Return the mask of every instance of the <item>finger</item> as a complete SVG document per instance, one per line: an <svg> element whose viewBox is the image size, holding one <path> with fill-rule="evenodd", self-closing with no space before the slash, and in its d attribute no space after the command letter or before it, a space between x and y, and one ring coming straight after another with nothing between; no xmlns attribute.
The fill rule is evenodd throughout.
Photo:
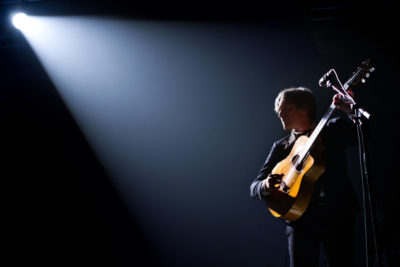
<svg viewBox="0 0 400 267"><path fill-rule="evenodd" d="M278 184L274 184L273 187L278 188L280 187L280 183L276 183Z"/></svg>
<svg viewBox="0 0 400 267"><path fill-rule="evenodd" d="M270 184L279 184L282 180L282 178L278 177L274 178L271 178L269 181Z"/></svg>
<svg viewBox="0 0 400 267"><path fill-rule="evenodd" d="M281 177L285 174L281 173L279 174L270 174L270 177Z"/></svg>
<svg viewBox="0 0 400 267"><path fill-rule="evenodd" d="M269 181L269 187L279 187L281 183L280 181Z"/></svg>
<svg viewBox="0 0 400 267"><path fill-rule="evenodd" d="M343 102L343 96L339 94L337 94L333 97L333 101L336 102L340 103Z"/></svg>
<svg viewBox="0 0 400 267"><path fill-rule="evenodd" d="M280 178L282 176L273 175L275 176L272 176L268 177L272 180L275 180Z"/></svg>
<svg viewBox="0 0 400 267"><path fill-rule="evenodd" d="M275 174L275 175L271 175L270 178L270 179L274 179L274 180L282 176Z"/></svg>

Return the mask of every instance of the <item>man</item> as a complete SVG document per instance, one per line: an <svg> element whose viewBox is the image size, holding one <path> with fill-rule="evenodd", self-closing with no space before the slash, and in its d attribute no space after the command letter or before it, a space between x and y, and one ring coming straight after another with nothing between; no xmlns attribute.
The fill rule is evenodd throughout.
<svg viewBox="0 0 400 267"><path fill-rule="evenodd" d="M290 266L294 267L304 266L308 267L317 266L319 262L320 246L322 244L329 266L353 266L353 256L354 214L357 209L357 204L352 185L347 175L345 152L347 146L355 144L357 139L355 130L349 118L339 118L330 119L311 149L311 155L313 155L313 149L322 150L319 156L321 161L325 162L325 170L315 183L311 199L307 208L300 218L293 221L284 220L287 226L288 246L290 262ZM291 130L290 134L274 143L266 160L257 177L250 186L250 195L254 198L264 199L268 204L268 198L272 196L275 190L279 190L283 176L279 173L271 173L276 164L288 156L297 138L302 135L310 135L316 125L315 119L316 107L314 96L309 89L302 87L284 89L280 92L275 101L275 110L282 123L284 130ZM335 106L346 113L352 113L352 105L342 99L339 95L334 95L333 102Z"/></svg>

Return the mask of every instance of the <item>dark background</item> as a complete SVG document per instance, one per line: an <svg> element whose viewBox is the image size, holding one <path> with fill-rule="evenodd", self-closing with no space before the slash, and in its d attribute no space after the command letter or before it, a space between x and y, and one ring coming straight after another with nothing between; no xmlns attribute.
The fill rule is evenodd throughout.
<svg viewBox="0 0 400 267"><path fill-rule="evenodd" d="M370 58L376 70L364 85L357 85L357 99L372 114L368 146L371 180L376 197L379 238L385 266L398 266L399 246L396 213L399 202L396 189L399 184L396 173L397 133L397 82L399 57L394 5L388 1L380 1L374 5L367 5L360 2L328 1L308 1L267 4L256 1L129 1L92 1L1 1L0 59L2 175L4 203L3 216L6 253L15 265L34 262L53 266L74 264L120 266L150 265L192 266L196 265L285 266L286 240L281 223L268 215L261 203L248 198L248 187L264 160L271 142L284 134L272 110L274 97L281 88L292 86L308 86L314 91L319 101L319 114L323 114L333 93L318 88L317 81L329 68L335 68L343 79L347 78L364 59ZM98 15L120 17L143 21L203 23L233 32L236 40L251 36L258 45L253 46L248 38L236 51L247 52L251 48L255 59L230 58L227 69L236 64L245 64L231 75L223 76L230 82L223 83L216 95L222 103L197 108L189 112L204 114L207 118L192 123L204 123L204 127L219 128L218 119L232 121L216 131L199 131L196 145L185 150L186 155L176 156L176 160L194 165L186 166L187 180L183 182L162 183L162 188L157 187L146 197L156 199L162 189L166 214L155 215L151 223L159 232L166 217L170 232L162 236L149 238L143 229L141 216L123 198L91 147L23 35L9 24L9 13L19 8L27 10L32 14L48 16L65 15ZM353 148L348 154L351 174L360 202L361 196L357 148ZM358 264L363 265L363 235L362 214L358 214L357 224ZM192 92L200 102L215 92L194 88ZM191 152L196 156L193 163L184 160ZM275 79L263 80L264 71ZM203 180L191 180L190 176L196 177L203 175ZM210 144L214 146L210 151L201 149ZM269 59L268 70L261 62ZM178 198L183 190L188 199ZM157 182L157 178L150 175L146 179ZM276 32L274 37L267 36L272 31ZM176 207L176 203L190 208ZM218 66L225 66L223 60Z"/></svg>

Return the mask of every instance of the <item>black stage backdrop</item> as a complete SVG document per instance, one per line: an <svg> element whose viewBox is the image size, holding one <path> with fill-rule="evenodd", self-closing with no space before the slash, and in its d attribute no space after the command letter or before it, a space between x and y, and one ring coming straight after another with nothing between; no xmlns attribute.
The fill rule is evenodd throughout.
<svg viewBox="0 0 400 267"><path fill-rule="evenodd" d="M399 234L396 217L398 198L397 152L398 90L397 80L399 72L394 7L390 2L380 1L375 7L341 1L262 4L256 1L225 2L215 1L111 1L1 1L2 24L0 38L1 131L3 216L6 253L14 266L29 263L53 266L68 265L147 266L286 266L286 238L283 224L271 216L261 202L249 198L248 188L260 168L273 141L284 134L273 110L273 100L280 89L291 86L305 86L311 88L318 99L319 117L327 108L334 92L318 87L318 79L333 67L344 82L364 59L370 58L375 70L365 84L359 84L355 89L358 101L371 113L368 147L369 172L377 205L378 233L384 266L399 266ZM140 80L148 86L131 104L139 109L118 110L118 102L94 110L93 120L104 117L104 121L77 120L78 111L72 111L27 40L9 21L9 14L18 8L39 16L99 16L116 20L137 21L150 32L140 51L132 47L132 53L138 53ZM353 147L347 155L352 179L361 205L362 199L358 150ZM362 267L365 263L363 218L360 212L357 219L357 263ZM127 72L106 61L101 66L120 72ZM118 99L127 91L116 91L111 82L110 87ZM168 25L177 25L172 32L168 30ZM109 115L122 121L109 121Z"/></svg>

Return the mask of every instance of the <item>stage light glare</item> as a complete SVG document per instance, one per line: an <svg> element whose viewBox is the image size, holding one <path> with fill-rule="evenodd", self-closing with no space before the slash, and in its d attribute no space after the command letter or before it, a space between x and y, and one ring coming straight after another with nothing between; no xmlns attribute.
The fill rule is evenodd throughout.
<svg viewBox="0 0 400 267"><path fill-rule="evenodd" d="M15 27L20 30L23 30L28 24L28 16L24 13L16 13L12 18L12 22Z"/></svg>

